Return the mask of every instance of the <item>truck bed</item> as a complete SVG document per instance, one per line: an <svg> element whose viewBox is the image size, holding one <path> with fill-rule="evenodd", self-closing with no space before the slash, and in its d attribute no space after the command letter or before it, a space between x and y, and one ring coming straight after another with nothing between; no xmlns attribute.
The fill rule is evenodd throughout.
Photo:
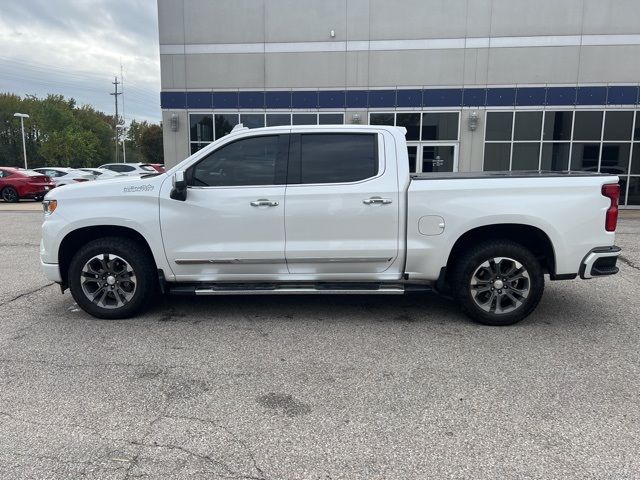
<svg viewBox="0 0 640 480"><path fill-rule="evenodd" d="M435 259L448 258L452 246L464 233L486 225L506 224L532 226L545 233L554 247L556 274L576 274L585 255L596 246L613 246L614 233L605 231L605 215L611 201L601 193L603 184L618 183L618 176L588 172L519 171L514 172L432 173L412 175L408 190L407 240L407 271L412 279L427 271L430 278L437 277L442 264Z"/></svg>

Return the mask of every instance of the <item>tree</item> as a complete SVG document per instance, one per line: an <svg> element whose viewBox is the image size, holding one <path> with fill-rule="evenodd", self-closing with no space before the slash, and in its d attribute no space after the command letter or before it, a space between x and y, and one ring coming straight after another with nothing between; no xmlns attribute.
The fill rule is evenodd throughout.
<svg viewBox="0 0 640 480"><path fill-rule="evenodd" d="M164 163L163 156L163 140L162 129L160 125L153 124L151 125L143 131L140 138L141 144L141 151L147 162L154 163Z"/></svg>
<svg viewBox="0 0 640 480"><path fill-rule="evenodd" d="M31 117L25 121L25 137L29 167L50 166L96 166L114 161L115 147L114 118L87 105L78 106L73 98L68 99L60 95L49 95L45 98L30 96L21 97L11 93L0 93L0 165L13 166L21 166L23 161L20 123L12 116L16 112L27 113ZM145 161L154 162L162 162L162 131L159 125L132 121L126 138L127 160L131 162ZM117 121L122 124L122 118Z"/></svg>

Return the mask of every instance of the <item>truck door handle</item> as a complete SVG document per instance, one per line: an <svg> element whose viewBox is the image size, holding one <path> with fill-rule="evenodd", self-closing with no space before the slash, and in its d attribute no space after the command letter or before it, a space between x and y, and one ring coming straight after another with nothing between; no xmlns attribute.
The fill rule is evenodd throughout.
<svg viewBox="0 0 640 480"><path fill-rule="evenodd" d="M363 203L367 205L381 204L384 205L391 204L392 200L387 198L377 197L371 197L371 198L363 200Z"/></svg>
<svg viewBox="0 0 640 480"><path fill-rule="evenodd" d="M256 207L260 207L265 206L270 207L274 207L279 205L279 202L275 201L271 201L267 199L259 199L257 200L249 202L251 206Z"/></svg>

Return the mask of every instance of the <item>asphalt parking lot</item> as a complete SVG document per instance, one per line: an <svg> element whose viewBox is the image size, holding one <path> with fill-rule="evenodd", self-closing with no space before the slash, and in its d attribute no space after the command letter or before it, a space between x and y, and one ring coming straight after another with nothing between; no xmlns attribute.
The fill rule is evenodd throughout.
<svg viewBox="0 0 640 480"><path fill-rule="evenodd" d="M172 298L161 300L140 318L122 321L95 320L76 308L68 291L64 296L40 274L38 254L40 214L20 205L0 212L0 479L124 479L128 478L251 479L569 479L640 479L640 215L629 211L620 223L617 243L625 249L619 276L591 281L550 282L538 311L514 327L494 328L471 324L449 301L433 295L397 297L260 297Z"/></svg>

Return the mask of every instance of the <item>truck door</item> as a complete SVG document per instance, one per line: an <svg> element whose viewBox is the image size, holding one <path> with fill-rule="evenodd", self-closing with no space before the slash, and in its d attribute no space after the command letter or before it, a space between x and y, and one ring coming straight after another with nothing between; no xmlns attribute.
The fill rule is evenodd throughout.
<svg viewBox="0 0 640 480"><path fill-rule="evenodd" d="M239 280L275 280L288 274L285 259L284 203L289 135L276 133L242 138L223 145L187 169L186 176L188 187L186 201L170 199L171 180L164 181L160 199L160 219L164 246L167 259L178 280L188 281Z"/></svg>
<svg viewBox="0 0 640 480"><path fill-rule="evenodd" d="M395 158L387 159L385 152L385 137L382 133L361 129L301 133L292 135L285 210L286 256L289 272L297 276L307 275L309 279L341 279L348 280L385 278L389 274L395 278L400 275L400 267L392 266L398 256L399 242L399 191Z"/></svg>

